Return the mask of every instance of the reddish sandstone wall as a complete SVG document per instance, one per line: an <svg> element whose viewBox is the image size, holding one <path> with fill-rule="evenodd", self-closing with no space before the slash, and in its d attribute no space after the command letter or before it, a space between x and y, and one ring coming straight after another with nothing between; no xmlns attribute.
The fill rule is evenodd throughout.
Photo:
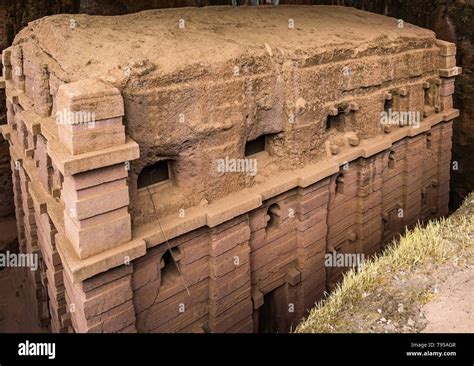
<svg viewBox="0 0 474 366"><path fill-rule="evenodd" d="M390 2L382 1L369 3L362 1L328 1L284 1L279 3L298 3L337 4L354 6L366 10L401 18L408 22L434 30L439 38L452 42L456 42L458 47L458 64L469 69L472 62L472 27L469 21L472 11L472 5L463 1L457 1L447 4L434 2L432 7L425 7L423 1L400 1ZM206 2L185 1L169 2L159 0L129 1L102 1L98 2L93 0L81 1L62 0L54 1L30 1L18 0L12 1L2 0L0 4L0 17L3 21L3 26L0 30L0 50L8 46L17 32L30 21L46 15L57 13L81 13L111 15L122 14L154 8L185 6L223 5L227 2L212 1ZM469 156L472 149L472 114L469 102L472 98L472 73L467 72L458 79L458 85L455 101L456 106L461 109L461 117L455 127L454 159L459 162L459 170L454 172L452 178L454 183L452 191L453 207L457 205L472 185L472 164L464 156ZM0 150L0 193L2 205L0 209L0 215L7 215L13 212L13 201L11 193L11 180L5 164L7 158L4 153ZM0 104L0 121L4 113ZM0 89L0 101L3 93ZM10 9L7 13L7 4Z"/></svg>
<svg viewBox="0 0 474 366"><path fill-rule="evenodd" d="M426 220L444 215L448 209L449 177L452 122L437 125L423 134L399 141L390 149L369 158L361 158L341 167L341 172L303 189L294 189L268 200L259 208L219 226L216 230L200 229L152 249L146 256L134 262L133 283L133 301L137 314L137 331L142 332L250 332L259 330L259 310L264 304L264 296L275 291L278 321L276 331L284 332L294 327L307 310L340 280L347 267L326 268L324 254L333 252L350 254L357 253L369 256L380 251L382 242L387 242L411 226L420 218ZM181 272L166 273L167 280L160 279L164 266L161 256L169 247L174 249ZM277 208L278 222L268 221L270 207ZM344 176L343 190L336 193L336 181L340 174Z"/></svg>
<svg viewBox="0 0 474 366"><path fill-rule="evenodd" d="M0 213L0 217L12 215L14 212L14 204L12 190L12 182L9 159L8 143L0 136ZM7 19L7 10L6 1L0 1L0 20L2 24L0 27L0 50L2 50L8 46L9 42L7 28L8 24ZM0 89L0 125L5 124L6 123L5 94L4 89ZM1 71L0 75L4 75Z"/></svg>
<svg viewBox="0 0 474 366"><path fill-rule="evenodd" d="M19 34L13 49L23 49L25 64L25 90L43 110L37 112L45 116L62 110L55 103L58 85L92 76L107 77L123 93L127 132L140 146L141 159L131 162L130 193L133 222L136 227L153 222L153 217L149 213L155 209L160 216L199 205L203 201L212 202L230 193L262 183L278 171L303 167L307 164L326 159L349 146L348 135L356 138L354 144L382 133L378 116L385 100L374 90L383 88L396 90L398 84L405 84L410 98L394 95L394 108L402 110L423 110L421 79L436 76L438 49L432 33L407 25L407 29L398 28L395 20L346 8L324 7L309 7L303 11L298 7L261 7L258 11L265 15L265 22L254 22L255 13L249 8L212 8L175 10L184 18L194 19L187 34L174 33L176 50L162 44L157 46L150 35L178 27L165 11L148 12L117 18L100 18L76 16L77 30L70 29L70 16L56 16L54 22L34 22ZM234 174L219 174L215 168L215 161L227 156L233 159L241 158L245 142L268 133L268 157L259 161L259 175ZM174 183L150 188L155 208L148 192L136 188L137 177L144 167L161 159L169 159ZM341 35L347 42L342 49L334 50L338 38L323 25L325 17L340 16ZM143 38L125 28L121 39L110 39L108 32L128 20L147 30ZM287 26L289 16L301 19L302 32L293 32L285 27L285 38L268 30L271 23ZM345 131L326 132L324 122L331 113L344 115ZM216 29L224 29L224 23L218 27L209 27L207 17L220 14L219 22L225 22L225 37L218 36ZM245 24L258 24L259 32L231 25L237 14ZM369 18L384 25L387 39L377 37ZM184 58L176 56L188 52L195 53L197 43L207 52L200 52L201 64L193 57ZM117 49L116 56L111 60L101 41L107 39L111 48ZM137 61L130 61L130 53L143 41ZM72 150L74 155L89 147L78 140ZM349 28L357 28L361 38L355 39ZM40 75L51 80L50 86L42 84ZM96 33L93 39L87 36L87 30L94 28ZM408 34L414 40L408 44L401 41ZM379 57L382 47L388 53L385 59ZM209 36L205 37L194 31L194 26ZM41 35L36 42L30 37L32 33ZM43 62L48 65L47 71L40 68ZM218 49L230 49L229 53L221 53ZM46 50L52 57L46 57L41 50ZM327 62L336 56L339 62ZM318 33L320 37L312 37L310 32ZM343 74L346 67L350 71L348 75ZM361 45L354 49L353 42Z"/></svg>
<svg viewBox="0 0 474 366"><path fill-rule="evenodd" d="M454 45L429 39L429 51L415 54L426 69L393 68L398 78L394 85L378 84L361 94L357 89L375 80L361 72L343 82L353 95L343 106L336 91L331 94L337 101L328 100L323 111L312 110L286 137L288 150L299 137L304 145L293 145L291 157L304 156L301 169L267 170L259 184L231 195L222 190L223 199L187 209L183 218L170 211L166 217L153 210L146 211L151 225L132 228L129 207L134 186L128 187L127 181L135 181L129 163L139 157L139 146L125 134L123 120L126 115L122 91L103 80L88 78L66 83L50 70L47 57L30 42L21 42L3 52L4 78L0 81L7 91L8 124L0 129L9 143L16 212L21 252L37 254L41 259L40 271L30 273L30 291L38 310L38 321L50 322L52 331L76 332L242 332L272 330L287 331L340 277L345 268L328 268L323 255L334 251L370 255L378 251L383 239L387 240L417 221L446 214L449 183L452 121L459 113L452 108L453 78L461 71L455 67ZM392 100L396 111L422 110L424 118L415 126L386 126L379 121L386 100ZM76 111L91 107L96 114L95 127L58 123L51 115L56 110ZM350 132L341 139L336 130L325 127L328 116L345 115ZM308 79L304 91L316 99L310 82L317 73L311 67L300 74ZM268 153L277 161L282 150L275 148ZM326 155L314 160L323 141ZM268 325L269 312L278 320ZM311 112L321 117L311 124ZM384 58L377 59L390 72ZM269 115L256 121L267 122ZM264 131L268 126L256 123ZM190 191L196 188L188 181Z"/></svg>
<svg viewBox="0 0 474 366"><path fill-rule="evenodd" d="M472 11L472 5L461 2L453 2L453 4L435 4L436 10L426 8L419 2L397 2L393 3L379 2L369 4L358 1L350 1L341 4L355 6L367 10L382 13L401 18L411 23L432 29L437 33L437 37L452 42L457 42L459 51L458 56L458 62L461 66L469 68L472 63L472 33L467 22ZM11 44L14 34L30 21L43 16L59 12L82 12L90 14L105 14L109 15L122 14L153 8L188 5L217 5L214 1L209 4L187 3L178 2L172 3L160 1L148 1L132 2L126 1L115 2L78 1L33 2L17 1L8 4L12 8L7 12L7 1L1 1L0 6L0 19L4 19L3 26L0 30L0 50ZM471 173L472 169L469 159L464 159L463 154L470 156L469 152L473 145L470 130L471 113L469 100L472 98L470 73L464 73L458 81L458 90L455 96L456 106L461 109L461 118L455 128L455 160L459 162L459 170L454 173L452 177L454 183L452 191L453 207L457 205L472 185ZM6 168L4 168L7 157L2 152L0 166L0 194L2 198L2 206L0 210L0 215L7 215L13 212L13 201L11 193L11 178ZM0 120L5 113L0 105ZM335 1L316 1L322 3L333 4Z"/></svg>
<svg viewBox="0 0 474 366"><path fill-rule="evenodd" d="M70 324L77 331L138 331L143 332L210 331L221 332L258 330L258 309L264 305L264 296L278 288L280 330L288 330L304 313L340 276L342 269L335 271L324 266L324 253L336 250L349 253L356 252L368 255L377 251L381 240L381 228L391 228L383 233L386 240L407 225L411 225L420 217L426 219L447 213L451 123L441 123L421 135L399 141L391 149L369 158L362 158L342 166L344 189L336 193L338 173L308 187L290 190L264 202L262 207L211 229L199 229L149 250L147 255L128 265L77 284L64 272L56 248L56 230L50 217L36 197L31 197L30 190L38 191L37 182L31 180L28 173L32 166L12 162L19 232L23 251L42 254L42 271L34 273L31 281L41 320L49 317L42 311L48 302L52 330L65 331ZM173 256L180 270L168 272L162 277L165 266L161 258L169 248L173 248ZM51 166L50 174L43 183L53 192L55 169ZM41 137L37 135L35 155L41 167ZM271 207L278 220L269 227L268 214ZM18 146L12 145L12 156L19 157ZM66 311L66 302L75 309ZM395 159L390 159L390 151L395 151ZM400 208L404 211L402 217L397 216ZM27 138L22 149L28 150ZM292 303L293 311L287 311Z"/></svg>

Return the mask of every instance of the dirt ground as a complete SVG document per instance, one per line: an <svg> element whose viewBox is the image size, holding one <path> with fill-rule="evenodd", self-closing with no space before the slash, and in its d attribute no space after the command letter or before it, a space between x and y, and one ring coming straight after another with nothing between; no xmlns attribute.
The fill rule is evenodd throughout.
<svg viewBox="0 0 474 366"><path fill-rule="evenodd" d="M13 250L17 242L16 220L14 216L9 217L0 218L0 251Z"/></svg>
<svg viewBox="0 0 474 366"><path fill-rule="evenodd" d="M440 266L432 263L421 271L414 272L410 271L393 273L386 282L372 293L365 293L366 300L357 305L350 311L344 312L339 320L343 322L347 319L347 327L344 331L353 332L388 333L397 332L408 333L427 332L431 333L438 332L474 332L474 267L472 263L458 263L454 260Z"/></svg>
<svg viewBox="0 0 474 366"><path fill-rule="evenodd" d="M0 333L35 333L48 332L48 329L41 328L37 323L34 312L34 306L30 306L28 298L25 293L26 282L22 275L21 271L15 268L7 268L0 271Z"/></svg>
<svg viewBox="0 0 474 366"><path fill-rule="evenodd" d="M436 298L431 302L425 305L422 309L428 324L422 331L428 333L448 333L452 332L469 333L474 332L474 267L471 266L456 273L440 285Z"/></svg>
<svg viewBox="0 0 474 366"><path fill-rule="evenodd" d="M28 300L24 291L25 282L21 270L13 268L7 268L5 269L0 269L0 332L39 332L43 330L36 326L35 316L33 312L33 307L29 306ZM0 253L4 253L7 251L16 252L18 247L15 216L0 218Z"/></svg>

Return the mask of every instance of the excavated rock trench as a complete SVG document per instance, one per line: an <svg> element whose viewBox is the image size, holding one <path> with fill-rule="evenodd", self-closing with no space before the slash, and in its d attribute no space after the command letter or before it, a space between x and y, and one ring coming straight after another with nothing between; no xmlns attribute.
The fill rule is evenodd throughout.
<svg viewBox="0 0 474 366"><path fill-rule="evenodd" d="M148 63L150 61L144 60L139 60L134 63L129 65L132 75L143 76L153 72L155 69L154 62ZM129 127L133 133L133 137L148 144L152 141L146 137L146 131L142 131L139 125ZM110 81L113 81L117 85L129 87L132 92L131 94L135 93L143 85L133 85L127 86L123 80L117 79L115 75L110 75ZM175 195L179 194L180 197L187 197L188 204L198 204L201 199L194 199L191 192L184 193L182 192L176 192ZM170 67L177 67L176 64L179 60L175 59L175 61L170 61L166 64L159 65L160 70L165 70ZM136 212L135 219L137 223L141 224L147 215ZM147 164L147 160L145 158L140 164L140 166L133 166L136 172L140 171L141 167ZM177 148L181 148L181 146L174 146L164 141L162 145L166 146L169 153L169 149ZM85 64L90 64L97 69L97 67L106 66L93 61ZM155 149L148 151L142 151L146 155L150 153L150 151L154 154L161 152ZM172 201L161 208L163 210L172 208ZM97 49L96 59L100 59L100 53L103 50ZM233 42L242 42L242 38L236 37ZM85 20L78 16L78 22L84 24ZM211 201L215 200L216 196L215 197L211 195L207 198ZM179 168L185 170L190 168L190 166L183 166ZM267 37L262 42L265 40L270 43L273 41ZM145 199L141 198L141 204L145 204ZM197 74L203 72L199 70L196 70ZM149 211L149 209L144 209L143 213ZM143 27L143 32L146 32L146 27ZM108 24L113 28L114 24ZM129 108L131 108L132 104L129 104ZM171 56L167 59L172 60ZM139 204L133 207L139 207ZM285 165L286 161L281 164ZM122 56L126 57L126 53ZM116 58L120 59L120 55ZM106 37L105 32L103 37ZM142 32L141 37L144 36ZM233 35L227 35L231 37Z"/></svg>

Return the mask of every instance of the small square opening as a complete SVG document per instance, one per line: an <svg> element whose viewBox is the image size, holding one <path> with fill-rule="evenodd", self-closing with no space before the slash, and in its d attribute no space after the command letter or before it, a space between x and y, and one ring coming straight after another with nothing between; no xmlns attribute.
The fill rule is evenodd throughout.
<svg viewBox="0 0 474 366"><path fill-rule="evenodd" d="M152 185L168 181L170 178L170 167L169 160L161 160L151 165L144 167L138 176L137 185L138 189L145 188Z"/></svg>
<svg viewBox="0 0 474 366"><path fill-rule="evenodd" d="M245 146L245 156L251 156L257 154L266 150L266 135L263 135L254 140L248 141L247 142Z"/></svg>
<svg viewBox="0 0 474 366"><path fill-rule="evenodd" d="M345 120L344 115L340 114L339 114L335 116L331 115L328 115L326 121L326 132L333 131L331 130L336 130L342 132L344 131L345 124Z"/></svg>

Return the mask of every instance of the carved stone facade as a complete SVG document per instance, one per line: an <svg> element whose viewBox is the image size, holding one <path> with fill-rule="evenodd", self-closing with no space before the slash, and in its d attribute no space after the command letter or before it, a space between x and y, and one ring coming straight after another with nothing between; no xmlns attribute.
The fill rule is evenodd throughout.
<svg viewBox="0 0 474 366"><path fill-rule="evenodd" d="M16 37L14 44L3 52L4 80L9 121L1 130L10 147L15 206L21 251L40 255L41 269L30 274L29 285L38 310L38 319L56 332L239 332L288 331L340 278L347 267L327 267L325 259L328 253L372 255L408 226L448 213L452 122L459 112L451 107L455 76L461 72L455 65L455 45L435 39L433 33L407 24L399 28L398 20L343 7L282 7L274 8L216 8L152 11L120 17L101 18L79 15L72 24L69 17L60 15L33 22ZM220 161L252 163L255 170L218 169Z"/></svg>

